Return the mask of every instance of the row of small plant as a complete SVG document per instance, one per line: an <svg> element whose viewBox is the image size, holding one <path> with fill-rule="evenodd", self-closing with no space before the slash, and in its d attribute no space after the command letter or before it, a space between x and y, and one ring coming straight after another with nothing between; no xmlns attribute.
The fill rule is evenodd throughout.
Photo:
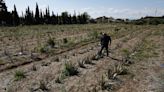
<svg viewBox="0 0 164 92"><path fill-rule="evenodd" d="M57 44L55 41L55 39L50 37L46 43L46 44L42 46L38 46L40 47L40 52L43 53L47 53L51 51L51 48L54 48ZM97 31L92 31L94 32L90 32L89 35L88 33L89 39L81 39L81 42L86 41L88 41L94 38L95 39L97 39L99 35ZM62 46L67 47L69 47L73 45L74 43L75 45L75 42L71 40L68 40L68 38L63 38L63 42L62 40L63 44ZM80 43L80 42L79 41L79 43Z"/></svg>
<svg viewBox="0 0 164 92"><path fill-rule="evenodd" d="M155 47L154 44L153 44L150 42L146 41L146 39L145 38L151 35L148 35L150 34L146 35L144 38L143 37L141 41L137 43L135 47L130 51L128 49L124 49L122 50L123 54L123 60L121 61L124 61L118 64L116 64L111 68L107 70L109 71L107 71L105 76L103 75L99 81L99 84L102 90L106 90L110 91L115 88L112 86L115 84L111 84L108 82L108 78L110 80L114 80L116 79L118 75L125 75L129 73L128 70L129 69L125 67L128 67L124 65L128 65L132 63L131 60L131 59L138 58L136 59L140 58L139 59L147 57L147 55L143 53L146 51L146 52L150 52L151 49L152 51ZM94 91L97 92L99 91Z"/></svg>
<svg viewBox="0 0 164 92"><path fill-rule="evenodd" d="M57 83L62 83L62 80L68 76L71 76L78 75L79 72L77 67L73 64L69 62L66 62L64 66L64 68L61 74L56 80ZM123 68L121 67L123 66L117 65L115 66L114 66L113 70L109 69L106 75L108 78L109 79L115 79L117 75L124 74L126 74L127 73L125 69ZM82 68L85 68L85 64L93 64L92 61L93 60L97 60L101 57L98 57L95 53L95 55L90 56L92 57L87 57L80 61L78 61L78 66ZM25 73L21 71L16 71L15 74L15 78L16 80L20 80L24 78L25 78ZM53 40L51 39L49 39L47 43L51 48L53 48L55 44ZM106 89L106 86L103 81L103 77L102 80L100 84L102 88L102 90ZM44 84L44 83L41 82L40 85L41 83L41 88L43 89L47 89ZM36 70L36 67L34 67L34 70ZM65 42L67 42L66 39Z"/></svg>
<svg viewBox="0 0 164 92"><path fill-rule="evenodd" d="M113 80L117 79L117 76L120 75L125 75L129 73L127 66L128 65L132 64L133 62L131 60L136 52L138 53L141 49L142 48L144 47L145 40L141 40L141 41L136 44L136 45L131 51L127 49L123 49L122 51L123 53L123 57L121 61L122 61L122 62L115 64L108 69L105 75L106 76L102 75L102 76L98 82L100 87L101 87L101 90L107 90L109 91L114 90L114 85L116 85L111 83L107 80ZM147 34L146 38L148 36ZM145 39L145 38L146 37L142 38ZM97 92L99 91L94 91Z"/></svg>
<svg viewBox="0 0 164 92"><path fill-rule="evenodd" d="M58 83L62 83L63 79L64 79L69 76L79 75L77 74L79 74L78 67L82 68L86 68L85 64L89 64L93 65L95 63L91 62L94 60L98 60L99 59L96 54L92 54L94 55L91 55L82 59L83 60L79 60L77 61L77 65L75 64L73 64L70 62L69 61L65 62L64 67L64 68L61 73L59 77L57 77L56 82Z"/></svg>
<svg viewBox="0 0 164 92"><path fill-rule="evenodd" d="M145 50L146 49L145 45L147 45L145 44L149 42L145 41L147 40L145 39L151 35L151 33L148 33L144 35L136 44L132 49L122 49L122 54L123 52L122 56L123 56L122 60L125 65L128 65L133 63L132 60L133 58L134 60L134 56L138 55L136 54L138 53ZM141 53L140 54L142 57Z"/></svg>
<svg viewBox="0 0 164 92"><path fill-rule="evenodd" d="M114 80L112 81L117 80L117 76L120 75L124 75L128 74L128 69L121 63L117 63L119 64L115 64L108 69L105 75L101 75L103 76L98 80L99 85L102 91L103 90L108 90L109 91L114 90L114 86L115 84L110 83L109 80ZM96 92L98 92L97 90Z"/></svg>

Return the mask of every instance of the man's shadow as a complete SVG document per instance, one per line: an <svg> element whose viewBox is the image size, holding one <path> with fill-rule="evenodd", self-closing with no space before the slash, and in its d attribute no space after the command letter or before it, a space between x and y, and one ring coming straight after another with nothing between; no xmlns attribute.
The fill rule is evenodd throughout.
<svg viewBox="0 0 164 92"><path fill-rule="evenodd" d="M124 60L113 57L109 56L107 56L113 60L121 62Z"/></svg>

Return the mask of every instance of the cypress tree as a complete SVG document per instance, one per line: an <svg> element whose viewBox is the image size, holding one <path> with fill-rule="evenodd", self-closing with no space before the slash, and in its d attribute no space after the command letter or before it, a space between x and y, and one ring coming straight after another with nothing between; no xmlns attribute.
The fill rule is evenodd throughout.
<svg viewBox="0 0 164 92"><path fill-rule="evenodd" d="M26 10L25 20L25 24L29 25L33 24L33 15L31 11L30 10L29 5L28 8Z"/></svg>
<svg viewBox="0 0 164 92"><path fill-rule="evenodd" d="M19 18L16 7L14 4L14 11L12 12L13 24L15 26L19 25L20 21Z"/></svg>
<svg viewBox="0 0 164 92"><path fill-rule="evenodd" d="M73 24L77 24L77 20L76 13L75 11L72 19Z"/></svg>
<svg viewBox="0 0 164 92"><path fill-rule="evenodd" d="M35 22L36 24L40 24L40 18L39 13L40 15L39 10L39 8L37 3L36 2L36 6L35 17Z"/></svg>
<svg viewBox="0 0 164 92"><path fill-rule="evenodd" d="M62 12L62 15L61 16L63 24L68 24L69 22L68 16L68 12Z"/></svg>
<svg viewBox="0 0 164 92"><path fill-rule="evenodd" d="M12 21L12 18L11 13L8 12L7 9L6 5L4 1L5 0L0 0L0 25L11 25Z"/></svg>

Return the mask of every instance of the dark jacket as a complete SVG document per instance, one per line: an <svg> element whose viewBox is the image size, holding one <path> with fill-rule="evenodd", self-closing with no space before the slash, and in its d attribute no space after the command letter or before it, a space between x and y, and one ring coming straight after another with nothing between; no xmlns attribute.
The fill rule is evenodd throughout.
<svg viewBox="0 0 164 92"><path fill-rule="evenodd" d="M101 38L101 46L108 46L109 42L110 42L111 45L111 37L107 35L103 35Z"/></svg>

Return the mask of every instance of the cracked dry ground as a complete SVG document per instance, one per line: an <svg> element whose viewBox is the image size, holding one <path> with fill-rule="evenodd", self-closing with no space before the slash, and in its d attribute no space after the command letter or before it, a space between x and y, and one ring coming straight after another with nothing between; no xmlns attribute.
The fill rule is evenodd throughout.
<svg viewBox="0 0 164 92"><path fill-rule="evenodd" d="M113 40L111 48L111 52L109 57L104 56L104 57L97 60L91 60L92 64L85 64L85 68L80 68L77 62L87 57L91 57L95 55L100 48L100 46L96 43L89 44L81 47L61 54L57 56L50 57L41 61L42 62L36 62L10 70L6 71L0 73L0 92L109 92L164 92L164 67L162 66L164 63L164 34L163 30L148 29L146 30L139 30L129 34L123 37ZM122 59L124 56L123 50L129 50L131 57L130 61L134 63L128 65L124 65L127 70L127 74L123 75L117 75L115 79L108 79L106 75L107 71L116 64L123 63ZM56 83L56 79L60 76L62 71L64 67L65 62L70 62L78 68L79 74L75 76L68 76L62 80L62 83ZM25 74L26 77L16 82L14 75L16 70L22 70ZM109 84L108 88L102 90L102 86L100 85L103 80L105 84ZM47 90L40 89L41 82L44 82ZM58 56L59 60L57 63L55 60ZM35 66L36 70L34 72L33 68ZM102 80L102 75L105 78Z"/></svg>

